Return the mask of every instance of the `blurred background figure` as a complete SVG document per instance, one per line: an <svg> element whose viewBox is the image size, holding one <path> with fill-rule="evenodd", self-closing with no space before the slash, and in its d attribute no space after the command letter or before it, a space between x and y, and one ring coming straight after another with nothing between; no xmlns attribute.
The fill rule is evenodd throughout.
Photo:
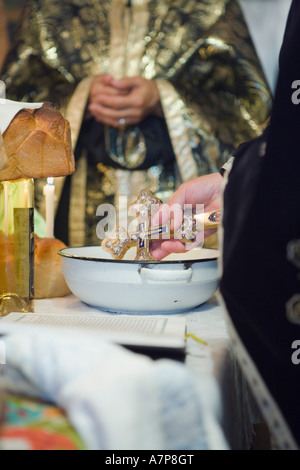
<svg viewBox="0 0 300 470"><path fill-rule="evenodd" d="M157 0L102 0L59 2L55 0L27 0L20 24L14 32L11 48L1 78L6 82L8 98L25 101L50 101L56 104L71 124L76 161L76 173L70 178L55 180L57 198L55 235L69 245L100 244L96 232L97 223L96 208L105 203L112 203L122 213L119 196L126 196L130 204L142 188L147 187L163 201L168 199L180 183L218 170L230 157L240 143L260 135L267 123L271 106L271 94L237 0L210 1L204 0L161 2ZM36 183L36 206L43 213L43 180Z"/></svg>
<svg viewBox="0 0 300 470"><path fill-rule="evenodd" d="M7 24L5 10L2 0L0 0L0 71L1 69L4 61L8 50L9 45L9 41L7 28Z"/></svg>
<svg viewBox="0 0 300 470"><path fill-rule="evenodd" d="M278 56L284 32L285 25L288 13L292 0L239 0L255 46L260 59L269 84L273 92L276 81L278 70ZM7 38L4 23L7 18L9 37L13 36L14 29L19 19L25 0L0 0L1 22L2 20L1 31L1 47L0 54L5 55L6 47L2 46L6 44Z"/></svg>

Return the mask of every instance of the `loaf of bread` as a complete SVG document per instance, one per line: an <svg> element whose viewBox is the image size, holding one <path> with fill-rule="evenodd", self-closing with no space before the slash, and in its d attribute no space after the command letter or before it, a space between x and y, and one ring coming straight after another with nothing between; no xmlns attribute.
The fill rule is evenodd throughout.
<svg viewBox="0 0 300 470"><path fill-rule="evenodd" d="M34 298L41 299L63 297L71 293L67 285L61 269L62 262L61 257L57 252L66 247L62 241L56 239L40 238L35 235L34 252ZM14 238L11 236L6 239L0 231L0 292L10 291L14 292L16 288L15 256L14 255Z"/></svg>
<svg viewBox="0 0 300 470"><path fill-rule="evenodd" d="M61 257L57 252L66 247L66 245L58 239L40 238L36 236L35 239L34 274L35 289L35 298L38 299L61 297L71 294L61 270Z"/></svg>
<svg viewBox="0 0 300 470"><path fill-rule="evenodd" d="M0 181L7 180L7 181L25 178L41 178L65 176L72 174L75 170L74 156L71 141L71 134L69 122L64 119L61 113L57 110L55 106L49 103L44 103L40 109L24 109L18 112L12 120L3 135L4 146L8 160L6 165L0 172Z"/></svg>
<svg viewBox="0 0 300 470"><path fill-rule="evenodd" d="M0 133L0 170L4 168L7 163L7 158L6 153L4 148L4 144L1 132Z"/></svg>

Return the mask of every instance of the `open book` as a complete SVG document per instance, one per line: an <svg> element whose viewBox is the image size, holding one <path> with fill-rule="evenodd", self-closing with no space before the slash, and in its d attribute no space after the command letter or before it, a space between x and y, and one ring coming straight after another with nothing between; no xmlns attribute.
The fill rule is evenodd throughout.
<svg viewBox="0 0 300 470"><path fill-rule="evenodd" d="M185 317L156 315L155 316L115 314L111 315L103 314L99 315L95 314L70 314L57 312L55 313L12 313L0 320L0 334L8 334L21 328L64 328L76 335L76 329L84 330L103 339L123 346L136 352L148 355L154 359L165 357L172 358L178 360L183 360L185 356L185 345L186 323Z"/></svg>

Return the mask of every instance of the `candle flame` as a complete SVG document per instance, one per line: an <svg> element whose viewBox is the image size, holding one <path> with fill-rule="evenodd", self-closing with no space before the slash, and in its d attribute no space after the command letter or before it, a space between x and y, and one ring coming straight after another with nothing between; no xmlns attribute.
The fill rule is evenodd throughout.
<svg viewBox="0 0 300 470"><path fill-rule="evenodd" d="M54 178L53 177L49 177L48 179L47 177L47 184L52 185L53 185L54 181Z"/></svg>

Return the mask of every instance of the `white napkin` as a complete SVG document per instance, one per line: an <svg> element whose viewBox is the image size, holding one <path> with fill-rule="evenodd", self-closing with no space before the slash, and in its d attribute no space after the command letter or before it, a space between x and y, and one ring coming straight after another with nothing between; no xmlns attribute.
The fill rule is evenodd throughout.
<svg viewBox="0 0 300 470"><path fill-rule="evenodd" d="M89 450L177 450L214 449L227 450L227 444L218 422L217 412L218 404L215 382L204 376L202 381L195 381L191 372L181 363L165 359L154 361L145 356L137 355L118 346L107 343L84 332L69 335L58 330L31 330L11 333L1 339L6 345L6 364L4 368L5 387L10 391L48 400L55 403L65 410L70 421L84 441Z"/></svg>
<svg viewBox="0 0 300 470"><path fill-rule="evenodd" d="M38 109L42 107L43 103L32 103L18 102L5 99L0 99L0 129L2 134L3 134L16 114L22 109Z"/></svg>

